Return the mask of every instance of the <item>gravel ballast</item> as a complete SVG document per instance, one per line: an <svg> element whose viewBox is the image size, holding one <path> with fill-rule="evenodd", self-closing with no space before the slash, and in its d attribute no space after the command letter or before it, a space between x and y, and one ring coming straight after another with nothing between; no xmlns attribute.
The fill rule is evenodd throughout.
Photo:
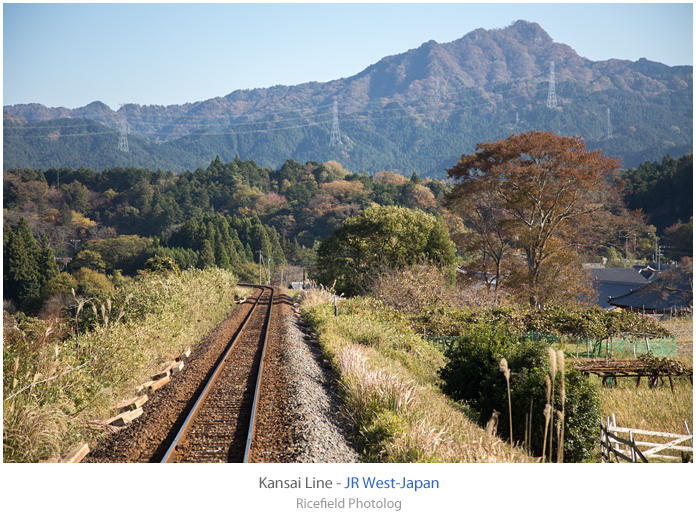
<svg viewBox="0 0 696 521"><path fill-rule="evenodd" d="M295 444L293 451L293 460L297 462L332 462L336 463L359 462L359 456L349 442L347 435L350 427L340 420L340 400L333 384L334 376L323 360L318 348L306 342L297 318L290 313L283 317L283 330L285 335L286 355L286 367L288 371L290 390L289 409L294 430Z"/></svg>

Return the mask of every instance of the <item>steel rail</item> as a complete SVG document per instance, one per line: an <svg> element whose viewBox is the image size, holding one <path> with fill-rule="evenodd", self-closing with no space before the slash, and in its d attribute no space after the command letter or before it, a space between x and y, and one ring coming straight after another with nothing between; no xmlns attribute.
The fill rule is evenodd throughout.
<svg viewBox="0 0 696 521"><path fill-rule="evenodd" d="M266 290L270 290L271 297L269 307L268 318L265 329L264 336L264 340L261 363L257 379L256 394L260 387L261 373L261 369L263 365L263 352L264 354L270 323L270 309L273 303L274 291L272 287L247 284L238 284L239 286L256 287L262 290L252 308L231 341L222 359L217 365L213 374L209 379L199 397L191 409L178 433L160 463L171 463L175 454L176 449L179 443L189 430L202 405L213 387L237 341L245 329L247 324L254 313ZM250 434L252 431L257 398L255 394L251 421ZM249 440L247 440L247 451L249 444ZM245 463L247 456L245 452Z"/></svg>
<svg viewBox="0 0 696 521"><path fill-rule="evenodd" d="M266 330L264 334L264 338L260 363L254 395L250 422L245 451L243 459L243 463L248 463L251 450L251 446L254 434L255 426L255 419L260 393L265 355L272 314L274 295L274 289L270 286L270 302L268 308L266 321L267 325Z"/></svg>

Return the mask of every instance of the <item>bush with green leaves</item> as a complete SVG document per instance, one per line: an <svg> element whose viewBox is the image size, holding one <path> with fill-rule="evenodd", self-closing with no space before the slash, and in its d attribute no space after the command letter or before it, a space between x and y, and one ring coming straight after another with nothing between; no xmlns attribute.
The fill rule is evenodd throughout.
<svg viewBox="0 0 696 521"><path fill-rule="evenodd" d="M546 404L546 389L545 378L549 373L548 346L544 343L518 339L497 328L479 328L459 338L455 345L445 352L447 362L440 372L443 382L443 391L456 400L465 402L479 413L481 421L484 425L496 410L502 418L498 424L498 435L509 440L510 431L507 419L509 409L505 377L500 370L500 359L506 358L511 374L510 379L513 431L513 440L517 445L525 440L526 416L532 408L531 449L536 456L542 456L545 421L543 411ZM598 389L590 379L582 377L577 371L566 368L565 373L566 400L565 413L564 462L577 462L586 460L591 457L598 435L600 420ZM560 387L557 374L554 395L554 410L561 410Z"/></svg>
<svg viewBox="0 0 696 521"><path fill-rule="evenodd" d="M161 273L165 274L172 273L176 274L181 272L178 264L173 257L156 255L156 256L148 259L145 263L144 270L153 273Z"/></svg>

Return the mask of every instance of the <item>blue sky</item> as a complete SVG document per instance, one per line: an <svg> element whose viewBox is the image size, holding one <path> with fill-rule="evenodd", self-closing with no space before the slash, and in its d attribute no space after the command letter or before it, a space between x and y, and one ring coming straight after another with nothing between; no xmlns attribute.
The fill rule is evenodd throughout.
<svg viewBox="0 0 696 521"><path fill-rule="evenodd" d="M539 23L554 41L571 46L578 54L592 60L645 58L670 65L693 65L693 7L690 3L534 3L441 3L364 3L145 4L133 3L99 4L3 4L3 105L36 102L52 107L76 108L98 100L117 110L120 103L168 105L199 101L228 94L234 90L327 81L354 75L386 56L404 52L432 39L440 43L453 41L478 28L502 28L520 19Z"/></svg>

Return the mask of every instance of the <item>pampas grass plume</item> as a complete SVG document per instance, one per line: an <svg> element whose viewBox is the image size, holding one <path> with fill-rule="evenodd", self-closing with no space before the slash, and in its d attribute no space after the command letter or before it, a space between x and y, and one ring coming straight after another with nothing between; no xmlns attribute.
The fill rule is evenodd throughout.
<svg viewBox="0 0 696 521"><path fill-rule="evenodd" d="M500 371L503 372L506 379L509 380L510 375L510 371L509 371L507 362L505 358L502 358L499 365Z"/></svg>
<svg viewBox="0 0 696 521"><path fill-rule="evenodd" d="M564 360L564 351L559 349L556 353L556 358L558 369L562 377L565 373Z"/></svg>
<svg viewBox="0 0 696 521"><path fill-rule="evenodd" d="M557 371L557 364L556 351L549 347L548 351L550 367L551 380L555 380L556 375Z"/></svg>

